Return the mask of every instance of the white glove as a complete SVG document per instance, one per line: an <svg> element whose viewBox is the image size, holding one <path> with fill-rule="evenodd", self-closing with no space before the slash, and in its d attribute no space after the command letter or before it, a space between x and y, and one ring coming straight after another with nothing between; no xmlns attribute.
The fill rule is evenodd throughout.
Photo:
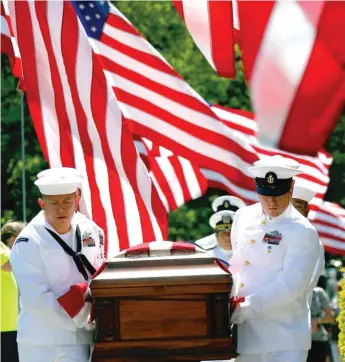
<svg viewBox="0 0 345 362"><path fill-rule="evenodd" d="M233 312L230 320L232 324L242 324L244 322L244 318L241 312L241 306L239 305Z"/></svg>

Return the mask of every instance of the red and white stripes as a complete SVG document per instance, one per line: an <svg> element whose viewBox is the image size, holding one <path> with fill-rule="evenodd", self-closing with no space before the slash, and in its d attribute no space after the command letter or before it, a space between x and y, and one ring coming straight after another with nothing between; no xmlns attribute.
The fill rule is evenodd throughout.
<svg viewBox="0 0 345 362"><path fill-rule="evenodd" d="M11 18L16 20L16 35L21 55L28 102L35 127L43 152L51 167L67 166L76 167L86 175L83 186L83 211L105 230L108 241L108 255L112 256L118 251L140 243L144 241L159 240L166 237L166 212L141 160L138 156L130 133L124 122L114 94L107 82L71 4L61 1L13 2L10 10Z"/></svg>
<svg viewBox="0 0 345 362"><path fill-rule="evenodd" d="M338 205L334 203L324 201L322 207L317 211L311 211L309 217L308 217L315 227L316 228L325 247L325 251L341 255L345 255L345 210Z"/></svg>
<svg viewBox="0 0 345 362"><path fill-rule="evenodd" d="M303 174L296 176L299 180L300 185L312 190L316 193L316 197L312 200L312 204L316 207L320 207L329 184L329 169L332 163L332 157L324 150L320 150L316 157L308 156L303 156L271 148L264 147L260 145L256 137L257 124L254 118L256 117L250 112L231 109L215 105L211 107L213 110L229 129L233 133L244 138L245 142L252 146L253 152L260 159L267 156L271 156L275 154L279 154L285 157L292 158L301 164L303 169Z"/></svg>
<svg viewBox="0 0 345 362"><path fill-rule="evenodd" d="M137 31L115 7L111 6L110 14L104 28L103 33L99 41L91 40L91 43L101 62L108 81L112 86L124 115L130 123L132 132L138 136L146 138L172 151L175 155L180 156L200 166L225 175L236 186L232 192L236 193L236 187L254 188L254 184L247 168L256 160L250 148L241 139L233 136L205 102Z"/></svg>
<svg viewBox="0 0 345 362"><path fill-rule="evenodd" d="M339 118L345 102L345 33L343 29L345 18L345 3L341 1L314 1L308 2L297 0L289 1L238 1L241 43L244 67L247 76L250 80L251 97L258 124L258 137L265 145L303 154L315 154L325 143Z"/></svg>
<svg viewBox="0 0 345 362"><path fill-rule="evenodd" d="M172 211L191 200L201 197L206 191L208 183L198 166L183 158L172 154L172 152L162 147L155 146L152 142L144 138L135 140L135 144L141 156L149 168L149 173L167 210Z"/></svg>

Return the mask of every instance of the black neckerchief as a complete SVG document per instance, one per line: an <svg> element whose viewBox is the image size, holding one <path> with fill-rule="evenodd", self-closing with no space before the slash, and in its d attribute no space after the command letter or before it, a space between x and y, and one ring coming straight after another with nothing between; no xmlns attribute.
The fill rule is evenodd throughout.
<svg viewBox="0 0 345 362"><path fill-rule="evenodd" d="M88 276L87 271L92 275L96 272L96 270L89 261L84 254L81 253L81 247L82 249L81 240L81 235L79 226L77 225L75 234L77 242L77 253L72 248L67 245L61 237L51 230L46 227L45 228L50 234L58 243L67 254L72 257L79 271L83 276L86 281L88 280Z"/></svg>

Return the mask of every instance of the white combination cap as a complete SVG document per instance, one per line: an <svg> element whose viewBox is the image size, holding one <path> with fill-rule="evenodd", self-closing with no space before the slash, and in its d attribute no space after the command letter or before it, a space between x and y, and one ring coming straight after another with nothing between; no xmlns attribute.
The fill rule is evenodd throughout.
<svg viewBox="0 0 345 362"><path fill-rule="evenodd" d="M307 188L303 187L299 185L295 185L294 188L292 198L295 199L299 199L307 202L308 203L311 201L316 194L315 192Z"/></svg>
<svg viewBox="0 0 345 362"><path fill-rule="evenodd" d="M59 195L70 194L76 192L81 186L81 178L74 173L64 170L64 168L56 168L52 169L46 170L39 174L40 176L34 183L40 190L41 194L46 195Z"/></svg>
<svg viewBox="0 0 345 362"><path fill-rule="evenodd" d="M277 197L285 194L292 188L292 178L302 172L300 164L294 160L278 155L267 157L255 162L253 167L248 168L255 178L256 186L256 191L259 195Z"/></svg>
<svg viewBox="0 0 345 362"><path fill-rule="evenodd" d="M225 211L221 211L217 212L210 217L209 222L209 223L212 228L213 229L217 231L230 231L235 213L234 211L229 211L223 210Z"/></svg>
<svg viewBox="0 0 345 362"><path fill-rule="evenodd" d="M238 197L227 195L216 198L212 203L212 208L214 212L224 211L222 210L234 211L234 212L243 207L246 206L246 203Z"/></svg>
<svg viewBox="0 0 345 362"><path fill-rule="evenodd" d="M271 172L275 174L277 179L288 179L302 173L301 166L297 161L278 155L274 155L276 156L266 157L255 162L254 161L254 166L249 168L250 172L252 173L254 177L265 178L267 174Z"/></svg>

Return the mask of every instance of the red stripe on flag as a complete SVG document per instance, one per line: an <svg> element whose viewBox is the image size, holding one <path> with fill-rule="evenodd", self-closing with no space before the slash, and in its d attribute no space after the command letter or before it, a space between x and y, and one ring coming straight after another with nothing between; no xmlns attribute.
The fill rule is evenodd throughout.
<svg viewBox="0 0 345 362"><path fill-rule="evenodd" d="M134 35L141 36L140 32L138 31L130 24L122 18L118 16L112 16L112 14L109 14L107 21L108 24L114 27Z"/></svg>
<svg viewBox="0 0 345 362"><path fill-rule="evenodd" d="M65 167L74 167L74 152L71 134L71 129L64 96L64 92L57 63L52 44L48 22L47 3L43 1L39 3L35 3L36 12L48 57L51 71L52 83L54 90L56 112L59 122L58 122L60 134L64 134L64 136L60 143L60 153L62 162ZM62 52L65 48L64 43L74 42L75 46L70 48L75 52L72 57L76 57L76 51L78 43L77 40L78 33L67 34L63 30L61 35L62 47ZM69 30L75 30L63 20L62 28L68 26Z"/></svg>
<svg viewBox="0 0 345 362"><path fill-rule="evenodd" d="M173 4L178 12L180 16L183 21L185 20L184 17L183 4L181 0L172 0Z"/></svg>
<svg viewBox="0 0 345 362"><path fill-rule="evenodd" d="M111 48L115 49L120 52L149 66L156 69L171 75L179 78L176 73L168 64L163 62L155 56L147 53L141 52L127 45L120 42L104 33L103 33L100 39L101 42L105 44Z"/></svg>
<svg viewBox="0 0 345 362"><path fill-rule="evenodd" d="M233 34L233 16L232 1L208 1L209 16L211 37L212 53L212 57L218 74L223 77L228 78L235 78L236 76Z"/></svg>

